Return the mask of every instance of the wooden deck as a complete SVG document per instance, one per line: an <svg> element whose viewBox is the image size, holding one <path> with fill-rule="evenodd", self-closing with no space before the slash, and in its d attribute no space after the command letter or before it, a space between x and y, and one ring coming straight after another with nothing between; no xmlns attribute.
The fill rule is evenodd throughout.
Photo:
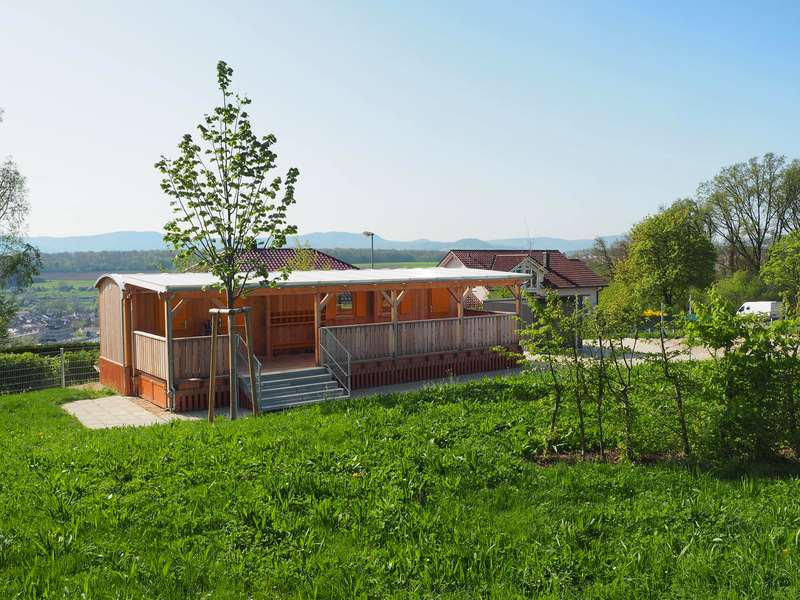
<svg viewBox="0 0 800 600"><path fill-rule="evenodd" d="M261 373L267 374L296 371L316 367L315 355L311 353L302 354L278 356L270 358L261 356L257 357L262 364Z"/></svg>

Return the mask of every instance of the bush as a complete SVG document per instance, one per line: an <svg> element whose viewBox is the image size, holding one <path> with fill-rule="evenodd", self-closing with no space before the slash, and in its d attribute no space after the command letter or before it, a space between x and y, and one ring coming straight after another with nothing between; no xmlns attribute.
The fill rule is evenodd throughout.
<svg viewBox="0 0 800 600"><path fill-rule="evenodd" d="M12 353L0 354L0 394L20 393L61 386L61 353L51 352L49 356L31 353ZM94 367L99 363L99 348L91 348L86 350L65 352L65 382L67 386L75 385L98 380L98 374Z"/></svg>
<svg viewBox="0 0 800 600"><path fill-rule="evenodd" d="M0 394L20 393L35 390L39 390L60 385L60 357L55 358L26 353L21 354L0 354Z"/></svg>
<svg viewBox="0 0 800 600"><path fill-rule="evenodd" d="M81 384L97 380L98 376L97 372L94 367L98 364L99 354L99 349L97 350L71 352L65 352L65 373L66 385L68 386Z"/></svg>

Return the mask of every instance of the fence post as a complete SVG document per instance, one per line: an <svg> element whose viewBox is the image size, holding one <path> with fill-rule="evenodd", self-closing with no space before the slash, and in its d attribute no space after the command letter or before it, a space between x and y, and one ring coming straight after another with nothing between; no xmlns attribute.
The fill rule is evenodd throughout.
<svg viewBox="0 0 800 600"><path fill-rule="evenodd" d="M61 387L64 388L66 387L65 368L65 353L64 348L60 348L61 372Z"/></svg>

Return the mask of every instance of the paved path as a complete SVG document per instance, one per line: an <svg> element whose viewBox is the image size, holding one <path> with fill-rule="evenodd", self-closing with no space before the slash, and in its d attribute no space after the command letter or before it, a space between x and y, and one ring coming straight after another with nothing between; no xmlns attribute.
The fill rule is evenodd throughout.
<svg viewBox="0 0 800 600"><path fill-rule="evenodd" d="M63 409L77 417L86 428L95 429L130 426L143 426L166 423L174 419L187 420L207 420L207 411L201 411L177 414L164 411L151 412L139 405L131 398L123 396L112 396L100 398L75 401L61 405ZM358 390L353 392L352 397L361 397L408 391L425 387L453 383L459 384L474 380L481 380L487 377L518 375L523 369L516 368L508 370L460 376L458 377L424 381ZM227 418L229 411L228 407L215 409L215 418ZM240 409L240 418L250 416L248 412Z"/></svg>
<svg viewBox="0 0 800 600"><path fill-rule="evenodd" d="M79 419L84 426L91 429L109 428L120 426L141 426L165 423L170 419L152 413L132 402L129 398L121 396L114 396L94 399L79 400L61 405L65 410Z"/></svg>

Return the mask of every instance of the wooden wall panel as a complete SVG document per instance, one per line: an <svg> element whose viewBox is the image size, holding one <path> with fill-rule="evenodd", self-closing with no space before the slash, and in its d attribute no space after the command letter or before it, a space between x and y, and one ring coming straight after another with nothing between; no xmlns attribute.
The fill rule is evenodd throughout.
<svg viewBox="0 0 800 600"><path fill-rule="evenodd" d="M160 332L157 324L159 323L158 314L162 314L161 321L163 324L163 308L159 311L159 301L156 292L145 292L137 290L131 294L133 295L135 330L162 336L164 335L163 326Z"/></svg>
<svg viewBox="0 0 800 600"><path fill-rule="evenodd" d="M100 376L100 383L113 389L123 395L128 395L132 393L130 386L130 369L124 368L122 364L110 360L101 356L99 360Z"/></svg>
<svg viewBox="0 0 800 600"><path fill-rule="evenodd" d="M315 340L314 321L315 301L314 294L299 294L301 295L274 296L270 297L268 306L269 312L268 320L269 324L267 335L267 353L278 354L293 353L313 351ZM327 311L323 311L323 320L327 315Z"/></svg>
<svg viewBox="0 0 800 600"><path fill-rule="evenodd" d="M119 364L123 362L122 309L121 304L122 293L118 285L111 278L106 278L99 284L99 311L101 356Z"/></svg>
<svg viewBox="0 0 800 600"><path fill-rule="evenodd" d="M265 312L266 314L267 297L263 296L255 296L250 299L250 305L252 306L251 317L251 323L253 338L253 348L256 356L263 356L267 355L267 338L268 334L266 325Z"/></svg>

